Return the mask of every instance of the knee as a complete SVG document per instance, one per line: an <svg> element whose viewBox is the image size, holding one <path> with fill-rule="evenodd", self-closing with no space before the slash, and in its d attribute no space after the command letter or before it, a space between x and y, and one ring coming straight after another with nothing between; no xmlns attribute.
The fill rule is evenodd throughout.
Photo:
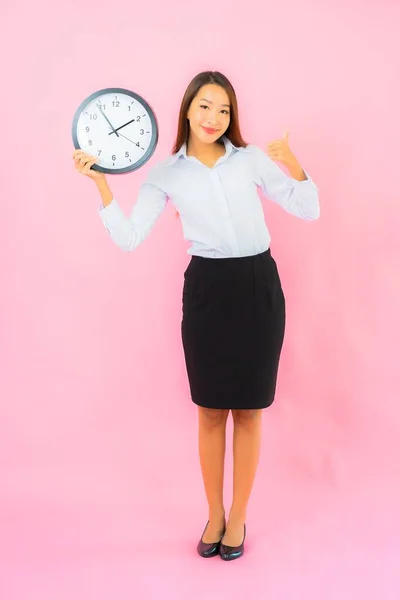
<svg viewBox="0 0 400 600"><path fill-rule="evenodd" d="M232 410L232 416L235 426L239 426L243 427L250 428L257 426L260 421L262 413L261 410L250 409L248 410Z"/></svg>
<svg viewBox="0 0 400 600"><path fill-rule="evenodd" d="M199 416L200 424L204 427L210 429L225 426L228 418L229 410L215 409L211 409L202 407L198 407L199 409Z"/></svg>

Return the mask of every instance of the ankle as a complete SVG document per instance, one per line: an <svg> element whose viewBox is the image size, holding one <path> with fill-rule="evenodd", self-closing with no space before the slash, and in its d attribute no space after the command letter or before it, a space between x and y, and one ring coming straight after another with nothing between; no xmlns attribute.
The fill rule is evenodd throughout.
<svg viewBox="0 0 400 600"><path fill-rule="evenodd" d="M229 514L229 520L228 518L229 523L233 524L234 523L245 523L246 519L246 512L242 510L240 511L232 510Z"/></svg>
<svg viewBox="0 0 400 600"><path fill-rule="evenodd" d="M215 507L209 509L209 520L214 520L225 519L225 509L220 507L215 508Z"/></svg>

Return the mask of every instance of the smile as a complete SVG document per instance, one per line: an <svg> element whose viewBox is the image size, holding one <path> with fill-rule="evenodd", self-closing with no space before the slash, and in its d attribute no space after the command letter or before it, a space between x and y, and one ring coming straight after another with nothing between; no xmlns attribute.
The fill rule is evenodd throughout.
<svg viewBox="0 0 400 600"><path fill-rule="evenodd" d="M203 125L202 128L207 132L205 133L212 134L213 134L217 132L219 130L204 127Z"/></svg>

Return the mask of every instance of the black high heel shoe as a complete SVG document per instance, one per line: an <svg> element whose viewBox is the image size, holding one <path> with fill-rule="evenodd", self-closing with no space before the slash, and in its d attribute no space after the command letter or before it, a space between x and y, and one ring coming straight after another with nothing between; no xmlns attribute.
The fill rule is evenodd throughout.
<svg viewBox="0 0 400 600"><path fill-rule="evenodd" d="M203 543L202 539L207 528L209 521L208 521L202 535L197 547L197 551L199 555L205 558L210 558L219 555L220 545L221 541L225 533L226 527L226 521L224 521L224 525L222 534L220 540L216 542L210 543Z"/></svg>
<svg viewBox="0 0 400 600"><path fill-rule="evenodd" d="M244 523L244 537L242 542L240 546L235 547L224 545L221 541L220 548L220 555L221 559L225 561L229 561L234 560L241 557L244 553L244 543L246 536L246 526Z"/></svg>

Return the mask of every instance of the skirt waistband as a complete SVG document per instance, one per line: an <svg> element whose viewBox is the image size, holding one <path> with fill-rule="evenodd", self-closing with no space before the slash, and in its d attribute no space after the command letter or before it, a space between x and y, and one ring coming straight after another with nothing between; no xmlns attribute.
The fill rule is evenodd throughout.
<svg viewBox="0 0 400 600"><path fill-rule="evenodd" d="M217 258L205 257L196 255L192 255L190 262L198 262L223 263L247 262L251 263L255 260L259 260L265 257L270 256L271 252L270 247L268 249L258 254L254 255L238 257Z"/></svg>
<svg viewBox="0 0 400 600"><path fill-rule="evenodd" d="M273 261L270 248L267 250L255 255L239 257L217 258L205 257L193 255L184 274L185 278L188 274L197 273L200 278L202 274L213 277L228 277L232 274L239 277L241 273L248 273L257 268L257 265L261 265Z"/></svg>

